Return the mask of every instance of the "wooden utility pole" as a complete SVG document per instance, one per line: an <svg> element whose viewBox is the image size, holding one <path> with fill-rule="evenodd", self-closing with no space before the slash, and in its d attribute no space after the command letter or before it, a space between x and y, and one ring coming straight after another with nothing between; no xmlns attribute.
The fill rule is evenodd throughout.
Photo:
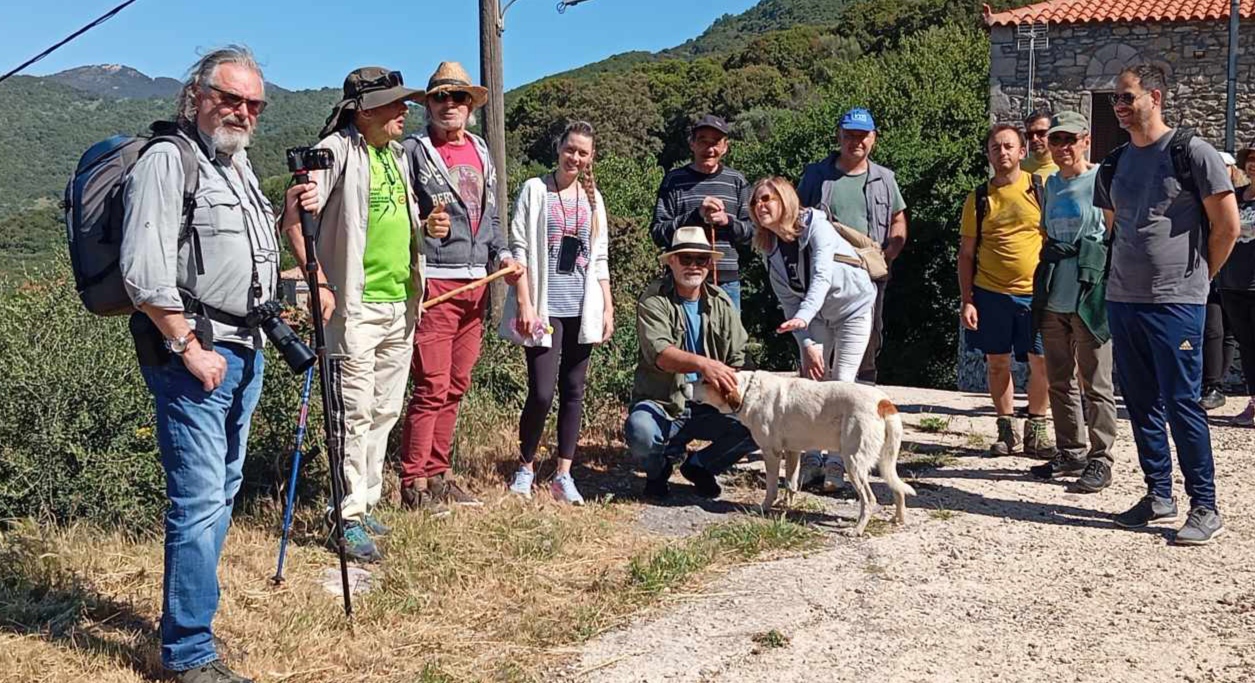
<svg viewBox="0 0 1255 683"><path fill-rule="evenodd" d="M495 202L503 233L509 223L509 206L507 196L507 175L505 153L504 102L502 35L504 28L498 0L480 0L480 37L481 77L483 86L488 89L488 102L481 110L483 128L493 164L496 170ZM494 325L501 321L506 290L505 281L497 280L490 285L491 320Z"/></svg>

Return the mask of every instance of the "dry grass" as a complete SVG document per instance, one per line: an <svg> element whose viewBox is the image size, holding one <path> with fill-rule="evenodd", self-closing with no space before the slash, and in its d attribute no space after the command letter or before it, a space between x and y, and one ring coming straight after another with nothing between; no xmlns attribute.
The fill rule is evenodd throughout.
<svg viewBox="0 0 1255 683"><path fill-rule="evenodd" d="M262 681L541 681L566 650L618 624L670 591L691 586L710 570L769 553L813 546L818 533L788 520L735 517L692 538L667 543L641 530L635 521L641 503L606 496L582 508L559 507L540 494L534 503L504 498L498 474L509 431L480 429L475 438L461 437L462 467L486 494L486 506L438 520L385 509L381 517L394 531L382 544L388 561L372 568L373 590L356 598L354 622L344 619L340 599L319 586L324 571L336 567L333 555L322 548L317 510L303 510L295 526L282 588L271 586L277 543L277 514L272 511L238 523L230 534L220 568L222 599L215 626L230 664ZM132 538L83 526L55 529L24 522L0 530L0 681L137 681L161 679L156 624L160 613L162 546L160 537ZM590 449L593 469L580 473L590 479L628 476L615 462L618 448Z"/></svg>

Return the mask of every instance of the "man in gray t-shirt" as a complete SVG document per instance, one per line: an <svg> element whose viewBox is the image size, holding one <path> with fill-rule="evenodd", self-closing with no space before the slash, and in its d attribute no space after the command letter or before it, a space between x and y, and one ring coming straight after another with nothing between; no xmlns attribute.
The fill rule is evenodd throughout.
<svg viewBox="0 0 1255 683"><path fill-rule="evenodd" d="M1190 504L1189 516L1174 538L1178 544L1203 545L1225 530L1215 502L1214 465L1206 414L1200 404L1204 318L1209 282L1228 256L1239 232L1238 210L1225 164L1212 146L1197 137L1187 142L1163 122L1162 109L1167 89L1163 70L1144 63L1121 72L1111 102L1118 121L1130 134L1131 143L1104 159L1093 203L1104 211L1113 236L1107 298L1116 367L1149 492L1134 507L1114 517L1116 525L1133 528L1177 519L1178 513L1172 493L1172 463L1167 428L1169 424Z"/></svg>

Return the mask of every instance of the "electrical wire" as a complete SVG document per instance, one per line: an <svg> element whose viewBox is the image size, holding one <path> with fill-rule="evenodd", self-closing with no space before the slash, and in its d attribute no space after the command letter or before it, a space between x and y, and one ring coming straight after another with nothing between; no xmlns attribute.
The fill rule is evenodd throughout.
<svg viewBox="0 0 1255 683"><path fill-rule="evenodd" d="M61 47L93 28L103 23L136 1L137 0L126 0L101 16L52 46L0 77L0 83L42 59Z"/></svg>

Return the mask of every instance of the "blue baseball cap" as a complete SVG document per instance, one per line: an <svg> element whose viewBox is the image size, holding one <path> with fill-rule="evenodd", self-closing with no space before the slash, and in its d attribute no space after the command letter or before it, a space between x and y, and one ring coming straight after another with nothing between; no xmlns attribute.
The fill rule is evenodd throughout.
<svg viewBox="0 0 1255 683"><path fill-rule="evenodd" d="M853 108L844 114L840 120L839 127L844 130L867 131L876 131L876 125L870 112L864 108Z"/></svg>

